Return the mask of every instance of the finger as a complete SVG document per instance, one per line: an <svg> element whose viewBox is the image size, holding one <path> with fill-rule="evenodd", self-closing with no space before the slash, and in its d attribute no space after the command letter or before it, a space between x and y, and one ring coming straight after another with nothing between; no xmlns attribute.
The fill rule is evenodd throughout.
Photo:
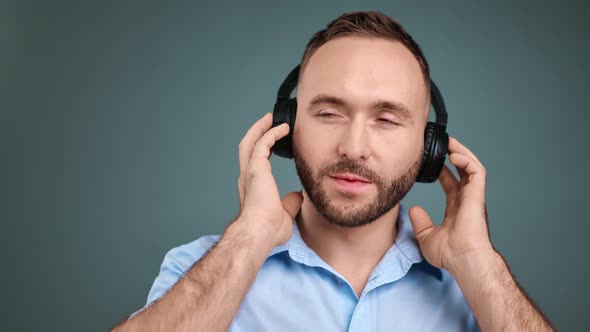
<svg viewBox="0 0 590 332"><path fill-rule="evenodd" d="M241 174L238 178L238 192L239 196L240 210L241 210L243 206L244 190L242 176Z"/></svg>
<svg viewBox="0 0 590 332"><path fill-rule="evenodd" d="M459 183L455 176L447 166L443 164L443 168L441 172L439 177L439 181L447 197L447 202L454 200L456 196L459 189Z"/></svg>
<svg viewBox="0 0 590 332"><path fill-rule="evenodd" d="M432 220L426 211L422 207L418 206L412 206L408 212L414 233L421 247L423 242L428 236L435 228L435 226Z"/></svg>
<svg viewBox="0 0 590 332"><path fill-rule="evenodd" d="M290 128L288 124L284 123L280 125L270 129L257 141L252 152L250 163L257 159L268 159L270 156L272 146L280 139L288 134Z"/></svg>
<svg viewBox="0 0 590 332"><path fill-rule="evenodd" d="M459 153L450 153L449 158L450 162L456 167L458 172L463 171L465 176L475 176L473 175L482 176L486 173L482 166L469 156ZM463 175L460 176L463 177Z"/></svg>
<svg viewBox="0 0 590 332"><path fill-rule="evenodd" d="M449 137L449 143L448 147L449 153L457 152L468 156L473 159L483 168L483 164L481 162L473 152L472 152L455 138L453 137Z"/></svg>
<svg viewBox="0 0 590 332"><path fill-rule="evenodd" d="M452 162L451 162L450 155L449 153L449 160L454 167L457 172L457 173L459 176L459 183L461 186L461 180L466 181L464 180L468 179L468 175L465 170L465 169L462 168L457 166L457 165ZM454 152L453 154L459 154L455 152Z"/></svg>
<svg viewBox="0 0 590 332"><path fill-rule="evenodd" d="M239 155L240 173L243 173L247 167L251 157L252 152L256 143L269 129L272 125L272 114L267 112L264 116L255 122L245 135L239 145Z"/></svg>
<svg viewBox="0 0 590 332"><path fill-rule="evenodd" d="M449 157L450 162L454 164L461 176L461 181L467 183L475 185L473 186L466 186L464 187L468 194L485 194L485 171L476 161L469 157L465 155L458 153L452 153Z"/></svg>
<svg viewBox="0 0 590 332"><path fill-rule="evenodd" d="M289 215L291 218L295 218L295 217L299 211L303 201L303 197L301 193L302 192L291 192L284 196L282 200L282 205L284 209Z"/></svg>

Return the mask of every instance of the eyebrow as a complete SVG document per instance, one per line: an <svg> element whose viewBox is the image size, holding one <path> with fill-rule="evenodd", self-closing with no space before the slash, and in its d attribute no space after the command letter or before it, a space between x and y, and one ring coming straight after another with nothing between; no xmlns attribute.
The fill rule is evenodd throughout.
<svg viewBox="0 0 590 332"><path fill-rule="evenodd" d="M371 104L372 109L386 110L397 114L404 121L413 122L412 119L411 113L407 107L403 103L389 100L379 99ZM348 107L348 103L344 99L337 97L325 94L319 94L314 97L310 102L308 109L309 112L313 108L323 104L330 104L339 106Z"/></svg>

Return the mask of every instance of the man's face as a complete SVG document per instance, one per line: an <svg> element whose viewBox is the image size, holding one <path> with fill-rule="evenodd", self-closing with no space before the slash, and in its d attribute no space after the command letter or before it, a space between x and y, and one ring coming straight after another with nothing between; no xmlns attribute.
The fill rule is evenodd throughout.
<svg viewBox="0 0 590 332"><path fill-rule="evenodd" d="M418 174L422 160L424 127L427 119L429 107L426 103L426 90L419 64L410 51L398 42L381 39L348 36L335 39L321 46L309 60L299 83L297 93L298 108L293 137L295 165L305 191L318 212L332 223L346 227L356 227L370 223L396 206L411 188ZM360 177L363 181L349 181L355 177Z"/></svg>

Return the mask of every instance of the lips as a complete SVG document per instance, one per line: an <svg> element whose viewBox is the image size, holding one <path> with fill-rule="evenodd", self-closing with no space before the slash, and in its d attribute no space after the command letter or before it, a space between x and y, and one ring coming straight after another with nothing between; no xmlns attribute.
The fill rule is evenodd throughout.
<svg viewBox="0 0 590 332"><path fill-rule="evenodd" d="M339 174L335 174L331 175L331 177L348 181L354 181L366 183L372 183L369 180L359 176L349 173L337 173Z"/></svg>

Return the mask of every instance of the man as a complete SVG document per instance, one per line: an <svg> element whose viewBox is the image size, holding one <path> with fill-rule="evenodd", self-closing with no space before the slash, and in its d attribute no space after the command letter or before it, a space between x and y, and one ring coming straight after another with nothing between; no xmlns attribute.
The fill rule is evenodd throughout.
<svg viewBox="0 0 590 332"><path fill-rule="evenodd" d="M381 331L532 330L551 330L550 324L517 284L500 254L495 251L489 239L485 199L486 170L476 156L455 138L449 138L449 159L460 176L458 180L445 165L438 179L447 197L445 218L438 228L421 206L407 209L399 203L411 188L419 172L424 150L424 133L430 106L429 69L420 49L399 24L379 12L357 12L342 15L313 37L303 56L297 90L297 118L292 136L295 165L303 187L302 192L289 193L281 200L268 160L274 143L287 135L290 129L286 123L272 128L272 115L266 114L251 127L239 145L240 175L238 181L240 212L220 236L207 236L173 249L167 254L149 295L147 305L115 329L120 331L171 330L203 331Z"/></svg>

